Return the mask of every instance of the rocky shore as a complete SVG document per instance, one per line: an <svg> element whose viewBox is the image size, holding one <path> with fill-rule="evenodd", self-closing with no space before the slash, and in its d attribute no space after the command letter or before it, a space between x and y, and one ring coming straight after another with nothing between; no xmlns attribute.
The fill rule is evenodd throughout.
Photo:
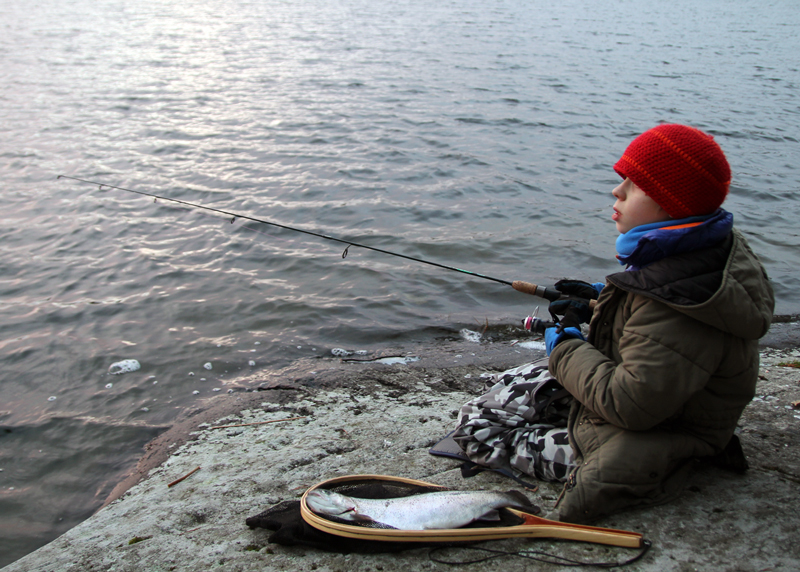
<svg viewBox="0 0 800 572"><path fill-rule="evenodd" d="M131 571L232 571L304 570L321 572L446 570L453 567L432 561L428 549L416 549L394 554L338 554L268 543L269 530L248 528L244 520L282 501L299 498L308 487L330 478L353 474L382 474L419 479L457 489L519 489L513 481L488 471L464 480L457 461L430 455L428 449L452 429L458 407L481 390L485 376L542 357L543 346L485 332L481 342L451 339L433 347L404 348L384 355L415 356L415 361L331 357L299 362L288 369L238 381L249 390L218 397L204 409L191 412L149 445L135 473L117 488L108 503L93 516L49 544L4 568L1 572ZM743 475L698 463L683 496L673 504L617 515L596 524L640 532L653 543L648 555L626 569L641 571L771 571L800 569L800 545L796 542L800 521L797 505L800 495L800 383L800 357L797 322L777 323L763 342L761 373L756 397L746 410L738 433L751 468ZM626 560L634 555L631 550L544 539L518 539L491 542L490 547L510 551L537 550L585 561L605 562ZM542 482L537 492L526 492L546 517L552 510L561 487ZM535 566L556 571L564 567L505 556L491 564L512 572ZM447 554L460 562L477 556L464 550Z"/></svg>

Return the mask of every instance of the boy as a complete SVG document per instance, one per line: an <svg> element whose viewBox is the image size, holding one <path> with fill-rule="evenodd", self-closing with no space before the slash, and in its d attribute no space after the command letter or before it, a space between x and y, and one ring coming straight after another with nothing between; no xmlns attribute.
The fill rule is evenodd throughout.
<svg viewBox="0 0 800 572"><path fill-rule="evenodd" d="M733 228L733 215L720 208L728 192L731 170L721 149L710 135L684 125L659 125L634 139L613 169L625 180L611 192L616 199L612 218L621 234L617 240L617 257L627 270L608 276L605 286L563 280L555 286L565 294L597 298L595 309L567 299L553 303L550 310L564 317L545 333L550 372L572 397L567 426L570 457L560 449L561 461L567 468L566 483L557 505L561 521L584 522L631 507L665 502L677 496L691 459L720 454L731 441L741 413L754 395L759 363L757 340L769 330L775 298L766 273L742 235ZM590 321L588 340L584 340L579 327L583 321ZM474 436L459 428L462 447ZM534 458L547 447L532 452L528 436L529 455Z"/></svg>

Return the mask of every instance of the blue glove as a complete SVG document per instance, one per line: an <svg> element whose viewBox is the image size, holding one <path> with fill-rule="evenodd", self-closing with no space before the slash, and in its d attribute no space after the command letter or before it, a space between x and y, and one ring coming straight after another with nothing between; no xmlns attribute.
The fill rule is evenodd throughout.
<svg viewBox="0 0 800 572"><path fill-rule="evenodd" d="M570 307L564 316L556 326L545 330L546 353L548 357L556 345L565 339L575 338L586 341L580 330L580 319L579 317L580 311L574 307Z"/></svg>
<svg viewBox="0 0 800 572"><path fill-rule="evenodd" d="M566 339L578 338L585 341L585 338L578 327L569 327L563 328L560 332L558 327L552 327L545 330L546 355L549 356L557 344Z"/></svg>

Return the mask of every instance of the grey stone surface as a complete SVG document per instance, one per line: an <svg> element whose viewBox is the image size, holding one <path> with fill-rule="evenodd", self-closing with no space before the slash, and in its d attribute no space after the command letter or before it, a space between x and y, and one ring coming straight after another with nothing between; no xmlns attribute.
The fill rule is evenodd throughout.
<svg viewBox="0 0 800 572"><path fill-rule="evenodd" d="M417 348L418 361L405 365L342 361L333 357L307 361L257 379L241 379L241 387L261 389L219 397L203 411L193 411L152 444L135 475L116 492L117 497L96 514L46 546L4 568L3 572L65 571L268 571L273 570L352 571L449 570L453 567L431 562L427 548L386 555L332 554L310 549L269 544L267 530L247 528L244 520L281 501L297 498L310 486L333 477L354 474L383 474L419 479L458 489L514 489L516 483L488 471L470 479L462 479L457 462L428 454L428 449L452 428L458 407L481 390L482 376L541 357L539 346L525 348L509 339L489 343L444 341L433 349ZM743 476L698 463L683 497L668 505L629 512L603 520L597 525L641 532L654 544L647 557L627 569L646 571L763 571L800 569L798 500L800 491L800 411L791 405L800 399L800 369L777 365L800 359L797 349L764 348L757 396L742 418L740 436L751 467ZM490 547L508 550L539 550L592 561L623 560L633 555L629 550L544 539L519 539L491 542ZM543 483L528 497L550 515L561 487ZM567 569L510 556L489 563L510 572L532 568ZM459 560L476 556L462 551L448 554ZM172 487L167 485L198 467L198 471ZM253 424L292 417L303 418L267 424ZM455 569L483 569L485 564ZM219 425L244 426L215 429Z"/></svg>

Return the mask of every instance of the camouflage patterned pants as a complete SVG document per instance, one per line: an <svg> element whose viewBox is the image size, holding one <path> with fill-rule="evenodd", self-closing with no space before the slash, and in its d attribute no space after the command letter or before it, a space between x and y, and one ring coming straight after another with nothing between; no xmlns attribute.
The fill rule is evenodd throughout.
<svg viewBox="0 0 800 572"><path fill-rule="evenodd" d="M573 451L569 445L566 426L572 398L547 371L547 358L494 375L487 383L483 395L467 403L461 408L458 424L453 437L473 463L497 469L510 469L516 474L523 473L543 480L563 482L575 464Z"/></svg>

